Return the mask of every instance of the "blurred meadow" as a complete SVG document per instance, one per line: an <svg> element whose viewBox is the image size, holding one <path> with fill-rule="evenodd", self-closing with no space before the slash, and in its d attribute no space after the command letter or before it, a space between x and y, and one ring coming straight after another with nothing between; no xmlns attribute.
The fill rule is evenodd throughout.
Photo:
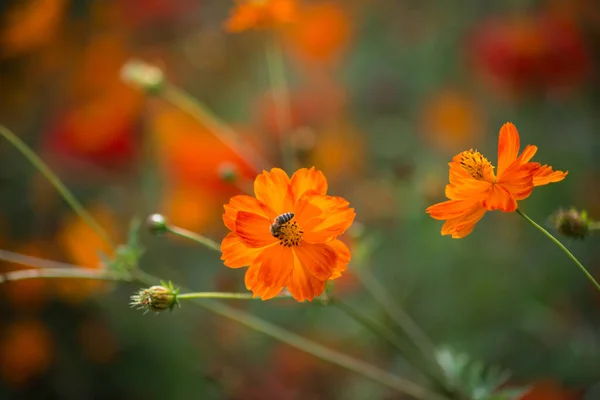
<svg viewBox="0 0 600 400"><path fill-rule="evenodd" d="M458 240L440 234L442 223L426 215L425 208L443 200L450 159L465 149L478 149L495 164L499 128L509 120L519 129L522 146L533 143L541 149L535 159L570 173L564 181L536 189L519 207L554 234L550 216L561 208L577 207L600 221L600 6L597 0L515 0L507 2L407 0L301 0L294 20L282 27L231 32L224 28L235 2L224 0L6 0L0 6L0 120L44 160L118 244L126 242L131 219L161 212L172 224L220 241L228 232L222 221L223 207L232 196L246 192L262 168L283 167L281 143L285 143L299 166L321 169L329 182L329 193L347 199L357 212L355 223L342 238L354 252L348 272L332 283L332 293L379 323L392 324L371 293L383 290L393 305L406 311L438 347L511 372L506 384L531 388L522 400L600 400L600 295L564 253L515 213L489 212L468 237ZM407 399L412 398L188 303L157 316L136 311L127 304L140 284L68 279L35 279L0 283L0 399L304 399ZM110 255L111 249L79 218L42 175L6 140L0 148L0 274L26 267L14 261L15 253L90 268L102 268L99 252ZM398 351L344 314L317 301L273 300L225 300L229 305L413 381L424 379ZM217 253L177 236L156 237L143 228L139 235L145 251L138 263L143 270L198 291L246 292L243 269L226 268ZM160 87L150 93L123 80L123 66L136 59L160 68L170 88L186 91L238 137L245 157L219 139L222 128L211 115L198 118ZM268 48L280 42L288 88L289 130L279 129L276 93L269 80ZM560 238L596 278L600 279L599 235L584 239ZM360 268L376 279L374 287L356 275Z"/></svg>

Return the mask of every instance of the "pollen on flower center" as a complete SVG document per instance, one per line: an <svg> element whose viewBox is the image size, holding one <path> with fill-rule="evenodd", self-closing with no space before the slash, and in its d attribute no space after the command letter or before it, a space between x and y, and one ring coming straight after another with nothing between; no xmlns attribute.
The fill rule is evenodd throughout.
<svg viewBox="0 0 600 400"><path fill-rule="evenodd" d="M480 180L484 178L484 172L486 167L492 167L490 162L479 152L471 149L461 153L461 159L460 163L463 169L464 169L474 178Z"/></svg>
<svg viewBox="0 0 600 400"><path fill-rule="evenodd" d="M304 232L298 226L297 222L293 221L289 221L278 226L277 232L274 236L279 239L280 243L279 244L287 247L298 246Z"/></svg>

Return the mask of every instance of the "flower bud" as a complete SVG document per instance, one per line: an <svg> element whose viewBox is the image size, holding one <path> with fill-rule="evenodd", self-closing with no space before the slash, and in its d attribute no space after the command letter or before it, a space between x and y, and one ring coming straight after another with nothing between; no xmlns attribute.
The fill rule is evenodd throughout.
<svg viewBox="0 0 600 400"><path fill-rule="evenodd" d="M174 288L171 282L167 283L161 281L161 285L153 286L147 289L142 289L137 293L131 296L131 300L130 305L146 312L151 311L158 313L168 309L170 312L175 306L179 304L177 297L179 290Z"/></svg>
<svg viewBox="0 0 600 400"><path fill-rule="evenodd" d="M238 171L237 166L231 163L226 162L220 164L218 168L218 173L221 180L228 183L235 183L238 178Z"/></svg>
<svg viewBox="0 0 600 400"><path fill-rule="evenodd" d="M157 67L138 59L132 59L125 64L121 69L121 79L125 82L144 91L149 94L158 94L164 87L165 81L163 71Z"/></svg>
<svg viewBox="0 0 600 400"><path fill-rule="evenodd" d="M586 237L589 233L591 221L589 219L586 211L578 211L574 208L567 210L558 210L551 218L554 228L561 234L567 237L582 239Z"/></svg>
<svg viewBox="0 0 600 400"><path fill-rule="evenodd" d="M168 231L168 227L166 219L163 215L159 214L151 214L146 220L146 227L152 234L157 236L161 236L165 235Z"/></svg>

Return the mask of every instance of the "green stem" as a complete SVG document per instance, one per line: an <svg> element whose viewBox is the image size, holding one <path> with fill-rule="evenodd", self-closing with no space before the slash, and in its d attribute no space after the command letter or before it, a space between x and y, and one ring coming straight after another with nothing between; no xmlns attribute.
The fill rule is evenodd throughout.
<svg viewBox="0 0 600 400"><path fill-rule="evenodd" d="M249 299L251 295L242 293L187 293L179 295L179 299L188 299L197 305L213 313L235 321L239 323L323 360L350 370L398 391L419 399L441 399L443 398L410 381L394 375L363 361L356 359L304 338L284 329L213 299L217 297L229 299ZM18 280L41 278L66 278L122 281L127 282L134 279L148 286L160 284L161 280L140 270L132 271L131 276L117 275L106 271L85 269L74 266L68 268L51 268L15 271L0 276L0 283ZM22 263L38 267L55 264L55 262L27 256L23 256ZM12 261L15 257L7 257L6 261ZM0 253L2 260L5 255ZM185 292L190 290L182 288Z"/></svg>
<svg viewBox="0 0 600 400"><path fill-rule="evenodd" d="M222 299L245 300L259 300L259 297L255 297L250 293L238 293L216 292L194 292L190 293L179 294L177 297L179 300L188 299ZM282 299L280 298L288 299L292 297L288 295L280 295L274 298L277 299Z"/></svg>
<svg viewBox="0 0 600 400"><path fill-rule="evenodd" d="M181 89L172 85L167 85L161 93L162 97L173 105L186 112L197 120L201 124L207 127L214 136L231 149L252 166L259 172L263 170L269 163L264 160L260 155L253 151L251 147L243 144L238 133L203 104Z"/></svg>
<svg viewBox="0 0 600 400"><path fill-rule="evenodd" d="M562 243L546 230L541 226L534 221L521 211L518 209L515 211L524 218L524 219L541 232L560 248L580 269L584 274L596 288L600 292L600 285L588 271L581 263Z"/></svg>
<svg viewBox="0 0 600 400"><path fill-rule="evenodd" d="M436 359L436 347L416 323L400 306L396 305L384 286L365 268L354 268L355 275L366 290L375 300L386 314L395 322L398 327L419 350L434 370L435 374L439 376L436 380L445 380L445 374Z"/></svg>
<svg viewBox="0 0 600 400"><path fill-rule="evenodd" d="M188 230L175 226L171 225L167 225L167 231L178 236L188 239L204 246L212 250L220 252L220 244L213 240L204 236L200 235Z"/></svg>
<svg viewBox="0 0 600 400"><path fill-rule="evenodd" d="M274 97L274 103L276 110L276 116L283 169L290 174L294 172L296 168L295 158L290 141L291 120L290 99L288 86L286 77L284 59L282 49L277 37L273 37L272 42L267 44L266 49L266 62L272 93Z"/></svg>
<svg viewBox="0 0 600 400"><path fill-rule="evenodd" d="M418 399L441 399L441 397L410 381L406 380L358 359L349 356L302 337L290 331L286 330L252 315L217 301L206 299L191 299L197 305L211 312L232 320L314 356L323 360L355 372L389 387ZM160 280L142 271L136 271L136 278L145 284L150 285L157 284Z"/></svg>
<svg viewBox="0 0 600 400"><path fill-rule="evenodd" d="M15 271L3 274L0 274L0 284L7 282L29 279L46 279L53 278L62 279L66 278L71 279L79 279L125 281L131 280L122 274L116 274L112 272L104 270L80 268L51 268L49 269L28 269Z"/></svg>
<svg viewBox="0 0 600 400"><path fill-rule="evenodd" d="M34 152L17 136L4 126L0 125L0 134L22 153L25 157L50 183L59 193L79 217L81 217L95 232L102 239L113 248L115 248L114 244L107 233L92 216L74 196L70 191L35 152Z"/></svg>

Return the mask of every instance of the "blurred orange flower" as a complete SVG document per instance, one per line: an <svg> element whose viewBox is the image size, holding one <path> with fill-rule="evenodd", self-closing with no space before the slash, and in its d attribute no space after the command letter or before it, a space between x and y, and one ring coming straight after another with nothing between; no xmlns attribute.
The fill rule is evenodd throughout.
<svg viewBox="0 0 600 400"><path fill-rule="evenodd" d="M273 28L283 24L289 23L295 20L297 12L297 0L236 0L236 4L231 13L229 18L225 23L225 27L228 32L240 32L250 29Z"/></svg>
<svg viewBox="0 0 600 400"><path fill-rule="evenodd" d="M289 30L287 37L288 41L299 56L305 60L317 62L329 62L335 60L336 56L348 45L351 35L351 25L350 16L346 9L342 6L343 2L326 2L312 3L301 8L297 21Z"/></svg>
<svg viewBox="0 0 600 400"><path fill-rule="evenodd" d="M69 257L71 262L78 266L88 268L103 268L104 266L99 256L100 252L110 257L112 255L112 251L108 244L99 237L92 228L87 225L81 218L70 213L64 220L61 228L56 239L57 243ZM77 281L69 279L56 279L58 294L68 300L75 301L80 301L100 289L107 287L107 283L95 280L83 280ZM92 205L88 210L101 226L105 228L111 237L117 237L117 220L113 213L106 207L99 205Z"/></svg>
<svg viewBox="0 0 600 400"><path fill-rule="evenodd" d="M249 267L245 279L246 287L264 300L275 297L285 286L297 301L311 300L323 292L326 280L338 277L346 270L351 257L350 251L342 241L337 239L353 222L355 215L354 209L348 207L349 203L341 197L327 196L327 181L324 175L314 168L297 170L291 178L282 170L274 167L270 172L265 171L256 178L254 188L256 198L244 195L234 197L225 206L224 223L231 231L221 242L222 259L225 265L231 268Z"/></svg>
<svg viewBox="0 0 600 400"><path fill-rule="evenodd" d="M590 68L590 52L577 25L570 20L549 15L537 15L510 19L493 19L485 21L475 29L468 44L469 56L475 67L496 86L502 91L517 92L527 89L551 89L568 87L580 83Z"/></svg>
<svg viewBox="0 0 600 400"><path fill-rule="evenodd" d="M53 40L59 27L65 12L67 4L67 0L31 0L17 2L7 13L0 35L0 43L2 50L1 56L11 56L21 54L33 50L50 42Z"/></svg>
<svg viewBox="0 0 600 400"><path fill-rule="evenodd" d="M466 237L487 211L498 210L505 212L514 212L517 208L517 201L527 198L531 193L534 187L563 180L568 172L553 171L551 166L529 162L537 151L537 146L527 145L522 154L518 156L520 145L520 138L516 127L511 123L505 123L500 130L498 148L498 169L495 175L491 163L480 153L471 149L460 153L450 162L449 183L446 187L446 195L450 200L430 206L426 211L433 219L446 220L441 231L442 235L450 235L454 238Z"/></svg>
<svg viewBox="0 0 600 400"><path fill-rule="evenodd" d="M178 109L168 107L159 109L150 121L154 142L154 147L161 169L165 175L167 185L164 189L165 196L162 200L161 210L173 224L192 230L198 230L214 221L217 210L226 199L240 192L237 187L225 181L220 172L224 165L234 170L239 184L256 175L256 170L244 159L221 141L208 129L188 114Z"/></svg>
<svg viewBox="0 0 600 400"><path fill-rule="evenodd" d="M477 100L473 98L466 93L453 89L447 89L436 93L424 104L422 111L421 125L426 139L430 145L445 150L459 148L474 140L477 134L482 128L482 118L481 111L477 104Z"/></svg>
<svg viewBox="0 0 600 400"><path fill-rule="evenodd" d="M50 331L39 321L35 320L21 320L8 325L2 334L2 340L0 343L0 374L5 382L14 386L21 386L26 384L28 380L45 371L50 365L52 361L53 351L53 342Z"/></svg>

